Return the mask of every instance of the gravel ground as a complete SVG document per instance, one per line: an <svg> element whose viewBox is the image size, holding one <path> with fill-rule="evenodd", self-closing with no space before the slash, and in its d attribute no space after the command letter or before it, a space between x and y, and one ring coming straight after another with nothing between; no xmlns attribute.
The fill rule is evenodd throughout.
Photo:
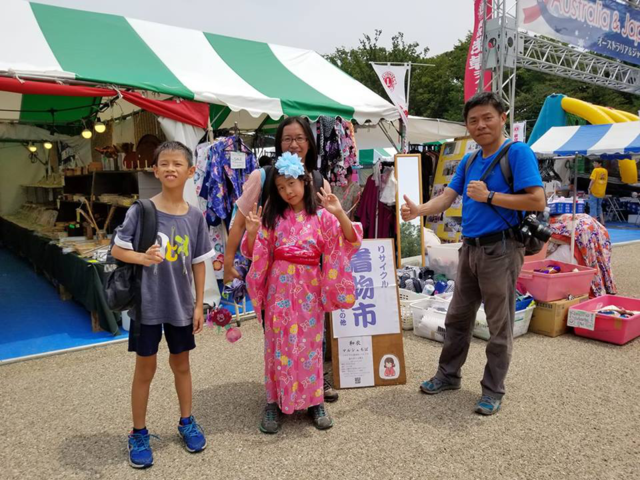
<svg viewBox="0 0 640 480"><path fill-rule="evenodd" d="M130 425L129 392L134 359L123 343L0 367L0 405L3 415L0 442L1 479L82 478L250 479L363 478L371 479L410 478L606 479L637 478L640 461L640 374L640 339L621 347L566 335L554 339L532 334L517 339L502 412L492 418L483 418L471 412L480 392L480 381L484 364L484 342L474 339L465 369L463 389L430 397L418 393L418 383L434 374L441 345L404 332L408 382L405 386L342 390L340 400L329 407L336 424L330 431L318 432L303 413L287 419L280 435L264 436L257 429L263 403L261 330L254 320L242 325L243 339L233 346L211 329L201 336L192 358L194 385L194 413L207 432L209 445L204 453L191 455L182 448L177 435L177 401L167 360L167 347L161 348L158 372L152 388L147 426L161 438L153 442L156 464L150 470L136 471L127 466L125 440ZM640 296L640 244L614 248L614 270L621 294Z"/></svg>

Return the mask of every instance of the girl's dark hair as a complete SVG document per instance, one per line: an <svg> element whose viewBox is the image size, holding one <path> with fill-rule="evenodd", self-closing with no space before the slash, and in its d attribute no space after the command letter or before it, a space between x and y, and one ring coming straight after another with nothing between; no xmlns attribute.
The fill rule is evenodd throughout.
<svg viewBox="0 0 640 480"><path fill-rule="evenodd" d="M385 365L387 363L391 363L395 368L395 362L393 358L394 357L387 357L384 361Z"/></svg>
<svg viewBox="0 0 640 480"><path fill-rule="evenodd" d="M274 230L278 219L283 217L286 210L289 206L287 202L280 196L276 184L276 179L281 176L275 169L274 173L271 177L269 184L264 186L267 190L267 200L264 206L262 224L268 230ZM305 193L303 198L306 212L311 215L315 215L318 209L318 205L316 193L310 173L305 173L304 177L298 179L304 182Z"/></svg>
<svg viewBox="0 0 640 480"><path fill-rule="evenodd" d="M308 151L304 160L305 167L308 173L317 169L318 153L314 135L309 122L307 118L297 116L287 118L280 123L276 133L275 140L276 158L279 158L282 154L282 142L283 132L285 127L294 123L298 123L302 128L307 139L308 143Z"/></svg>

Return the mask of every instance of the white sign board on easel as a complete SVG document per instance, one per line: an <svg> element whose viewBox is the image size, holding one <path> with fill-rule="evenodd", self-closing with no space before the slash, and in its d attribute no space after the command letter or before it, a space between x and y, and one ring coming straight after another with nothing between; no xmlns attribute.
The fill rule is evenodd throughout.
<svg viewBox="0 0 640 480"><path fill-rule="evenodd" d="M398 298L394 260L393 242L388 239L364 240L361 247L351 260L352 271L356 289L356 301L354 307L348 310L342 309L332 313L333 338L354 337L400 333Z"/></svg>

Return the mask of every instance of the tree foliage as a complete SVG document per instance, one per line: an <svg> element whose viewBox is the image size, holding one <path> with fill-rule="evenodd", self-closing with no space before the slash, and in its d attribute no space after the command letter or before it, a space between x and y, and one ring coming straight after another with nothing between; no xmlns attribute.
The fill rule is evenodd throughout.
<svg viewBox="0 0 640 480"><path fill-rule="evenodd" d="M457 43L451 51L430 57L428 47L421 48L418 42L407 42L402 32L392 36L391 49L381 45L382 30L375 30L373 37L365 34L359 42L359 46L353 49L337 48L334 53L327 56L328 60L381 96L387 98L382 86L369 62L402 62L425 63L434 65L428 67L416 66L412 68L409 107L410 114L426 117L462 121L462 111L464 94L464 76L468 49L471 38L471 33ZM517 74L516 89L515 116L516 120L527 120L533 123L537 118L546 97L554 93L560 93L596 104L635 113L640 109L640 96L621 92L569 79L531 70L519 69Z"/></svg>

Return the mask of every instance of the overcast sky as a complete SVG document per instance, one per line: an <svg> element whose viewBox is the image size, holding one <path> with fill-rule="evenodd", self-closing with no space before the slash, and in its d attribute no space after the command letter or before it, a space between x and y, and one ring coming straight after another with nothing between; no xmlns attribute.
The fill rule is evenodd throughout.
<svg viewBox="0 0 640 480"><path fill-rule="evenodd" d="M322 54L332 53L337 46L356 47L364 32L373 36L375 28L384 31L380 42L385 46L390 46L391 36L399 31L404 33L406 41L419 43L421 48L429 47L431 56L449 50L473 28L473 0L287 0L228 0L223 2L215 0L35 0L40 3L120 15L236 37L314 50Z"/></svg>

